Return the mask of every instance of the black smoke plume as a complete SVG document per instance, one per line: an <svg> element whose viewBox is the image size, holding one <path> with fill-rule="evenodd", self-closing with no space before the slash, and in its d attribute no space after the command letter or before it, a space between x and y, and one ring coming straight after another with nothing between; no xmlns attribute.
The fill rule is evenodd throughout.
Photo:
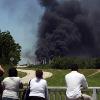
<svg viewBox="0 0 100 100"><path fill-rule="evenodd" d="M41 5L44 7L45 7L45 11L43 17L42 15L41 21L39 25L38 39L38 43L36 52L35 52L38 59L46 58L48 59L52 59L52 57L59 56L76 56L93 57L100 56L100 44L99 46L100 40L100 13L99 8L100 10L99 4L100 6L100 1L98 0L66 0L62 2L60 2L56 0L39 0Z"/></svg>

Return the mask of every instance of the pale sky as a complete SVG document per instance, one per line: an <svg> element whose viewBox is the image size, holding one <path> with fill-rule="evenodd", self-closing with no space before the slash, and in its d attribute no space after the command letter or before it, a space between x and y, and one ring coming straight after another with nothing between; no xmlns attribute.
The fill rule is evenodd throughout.
<svg viewBox="0 0 100 100"><path fill-rule="evenodd" d="M38 25L41 19L41 17L43 13L43 9L40 5L38 1L39 0L0 0L0 30L3 31L8 31L6 30L10 31L11 34L16 42L20 44L22 48L22 54L28 51L32 51L34 52L35 50L37 38L37 35Z"/></svg>

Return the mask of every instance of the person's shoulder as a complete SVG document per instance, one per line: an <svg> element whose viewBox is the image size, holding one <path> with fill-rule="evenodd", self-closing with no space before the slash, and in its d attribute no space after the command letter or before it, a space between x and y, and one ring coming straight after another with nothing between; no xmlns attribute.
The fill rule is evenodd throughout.
<svg viewBox="0 0 100 100"><path fill-rule="evenodd" d="M78 73L81 77L85 77L85 75L83 74L78 72Z"/></svg>
<svg viewBox="0 0 100 100"><path fill-rule="evenodd" d="M37 81L37 78L33 78L28 81L31 83L33 83Z"/></svg>
<svg viewBox="0 0 100 100"><path fill-rule="evenodd" d="M30 79L30 81L36 81L37 79L38 78L34 78Z"/></svg>
<svg viewBox="0 0 100 100"><path fill-rule="evenodd" d="M46 83L48 82L44 79L41 79L42 82Z"/></svg>
<svg viewBox="0 0 100 100"><path fill-rule="evenodd" d="M43 81L47 81L45 79L41 79Z"/></svg>
<svg viewBox="0 0 100 100"><path fill-rule="evenodd" d="M20 79L20 77L19 77L15 77L13 78Z"/></svg>
<svg viewBox="0 0 100 100"><path fill-rule="evenodd" d="M10 79L10 77L5 77L4 80Z"/></svg>
<svg viewBox="0 0 100 100"><path fill-rule="evenodd" d="M16 80L21 80L21 78L19 77L12 77Z"/></svg>
<svg viewBox="0 0 100 100"><path fill-rule="evenodd" d="M3 80L3 82L8 81L9 81L9 77L5 77Z"/></svg>
<svg viewBox="0 0 100 100"><path fill-rule="evenodd" d="M69 73L65 75L65 79L67 77L72 73L70 71Z"/></svg>

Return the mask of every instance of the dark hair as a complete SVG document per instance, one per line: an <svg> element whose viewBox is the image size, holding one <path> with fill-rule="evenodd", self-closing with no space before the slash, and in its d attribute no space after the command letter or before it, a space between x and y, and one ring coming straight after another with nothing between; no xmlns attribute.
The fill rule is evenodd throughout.
<svg viewBox="0 0 100 100"><path fill-rule="evenodd" d="M44 78L42 77L43 75L43 71L38 69L37 71L36 69L36 77L39 78Z"/></svg>
<svg viewBox="0 0 100 100"><path fill-rule="evenodd" d="M78 65L76 64L71 64L69 68L72 70L70 71L78 71Z"/></svg>
<svg viewBox="0 0 100 100"><path fill-rule="evenodd" d="M17 72L16 68L10 68L8 72L10 78L11 77L17 77L18 72Z"/></svg>

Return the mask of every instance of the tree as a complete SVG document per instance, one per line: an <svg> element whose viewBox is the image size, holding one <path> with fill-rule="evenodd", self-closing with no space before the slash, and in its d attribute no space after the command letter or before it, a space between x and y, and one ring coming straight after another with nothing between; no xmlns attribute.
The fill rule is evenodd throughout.
<svg viewBox="0 0 100 100"><path fill-rule="evenodd" d="M5 32L0 32L0 64L6 65L4 64L8 65L12 65L10 64L16 65L19 61L20 60L21 46L17 43L15 43L15 41L11 35L9 31Z"/></svg>

